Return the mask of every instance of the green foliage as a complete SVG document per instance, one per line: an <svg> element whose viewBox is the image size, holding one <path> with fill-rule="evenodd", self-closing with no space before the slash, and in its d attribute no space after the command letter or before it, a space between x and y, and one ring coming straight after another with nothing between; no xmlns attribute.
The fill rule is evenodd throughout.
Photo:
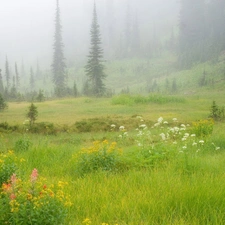
<svg viewBox="0 0 225 225"><path fill-rule="evenodd" d="M41 134L51 135L55 135L57 133L57 129L53 123L43 122L39 123L36 123L31 126L28 131L32 133Z"/></svg>
<svg viewBox="0 0 225 225"><path fill-rule="evenodd" d="M212 103L209 117L215 120L219 120L224 119L224 107L219 107L214 100Z"/></svg>
<svg viewBox="0 0 225 225"><path fill-rule="evenodd" d="M114 96L112 99L112 104L121 105L127 105L142 104L157 103L157 104L176 103L184 103L185 101L185 99L181 97L171 96L166 96L154 94L152 94L148 96L134 95L124 95Z"/></svg>
<svg viewBox="0 0 225 225"><path fill-rule="evenodd" d="M101 142L99 141L95 141L91 147L82 149L82 151L75 155L74 156L76 164L76 171L79 175L83 176L85 174L98 171L117 171L120 159L121 152L116 147L116 142L112 142L110 145L107 140L105 140Z"/></svg>
<svg viewBox="0 0 225 225"><path fill-rule="evenodd" d="M39 92L36 98L38 102L43 102L45 100L44 91L43 90L39 90Z"/></svg>
<svg viewBox="0 0 225 225"><path fill-rule="evenodd" d="M19 130L19 126L17 125L10 125L6 122L2 122L1 124L0 122L0 131L18 131Z"/></svg>
<svg viewBox="0 0 225 225"><path fill-rule="evenodd" d="M214 123L213 120L201 120L197 122L193 122L192 130L192 134L193 133L197 135L195 136L202 137L208 136L212 134L213 130Z"/></svg>
<svg viewBox="0 0 225 225"><path fill-rule="evenodd" d="M58 225L65 224L65 220L68 210L71 205L71 203L68 196L64 194L63 187L68 184L63 182L59 181L57 186L48 186L45 180L41 178L38 179L38 172L35 168L32 173L28 182L25 182L17 178L15 174L12 175L10 181L2 185L2 189L0 201L0 205L4 205L4 209L0 210L0 220L1 224L20 224L33 225L31 224L42 225L44 224L49 225Z"/></svg>
<svg viewBox="0 0 225 225"><path fill-rule="evenodd" d="M2 111L7 108L7 105L1 93L0 94L0 111Z"/></svg>
<svg viewBox="0 0 225 225"><path fill-rule="evenodd" d="M0 153L0 188L4 182L7 182L12 174L16 172L18 168L17 165L17 158L12 151L8 151L7 153ZM1 188L0 189L1 191Z"/></svg>
<svg viewBox="0 0 225 225"><path fill-rule="evenodd" d="M28 151L30 146L32 145L32 143L25 135L24 137L19 139L19 140L16 141L14 148L15 152L19 152Z"/></svg>
<svg viewBox="0 0 225 225"><path fill-rule="evenodd" d="M37 118L38 114L37 108L32 102L30 106L29 105L29 110L27 114L28 119L29 117L30 122L30 126L32 126Z"/></svg>
<svg viewBox="0 0 225 225"><path fill-rule="evenodd" d="M103 53L103 51L100 46L101 44L100 32L97 17L96 6L94 3L93 17L90 34L91 32L91 44L87 65L85 66L86 72L86 74L89 80L87 81L90 83L85 85L84 91L88 93L90 92L91 95L99 97L103 95L104 94L106 90L105 85L103 81L106 77L105 73L104 72L104 67L102 63Z"/></svg>

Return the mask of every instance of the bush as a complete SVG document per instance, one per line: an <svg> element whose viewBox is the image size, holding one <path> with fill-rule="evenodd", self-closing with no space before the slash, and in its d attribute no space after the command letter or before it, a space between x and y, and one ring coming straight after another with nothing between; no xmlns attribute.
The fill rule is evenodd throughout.
<svg viewBox="0 0 225 225"><path fill-rule="evenodd" d="M17 141L16 140L15 146L14 148L16 152L27 151L28 151L28 150L32 143L31 142L28 138L24 137L25 138L22 138Z"/></svg>
<svg viewBox="0 0 225 225"><path fill-rule="evenodd" d="M0 111L2 111L7 108L7 105L4 99L0 93Z"/></svg>
<svg viewBox="0 0 225 225"><path fill-rule="evenodd" d="M101 170L102 171L117 171L120 159L121 152L120 150L116 148L116 142L112 142L110 145L107 140L105 140L101 142L99 141L95 141L91 147L82 149L82 151L81 151L74 156L75 157L76 169L78 174L82 176L82 175L93 172Z"/></svg>
<svg viewBox="0 0 225 225"><path fill-rule="evenodd" d="M0 224L22 224L29 225L33 224L38 225L58 225L65 224L65 219L67 214L68 208L71 204L69 197L64 194L63 189L66 184L63 182L59 181L57 186L52 185L48 187L49 186L44 183L44 179L38 179L38 171L34 169L28 182L25 182L17 178L15 174L12 175L10 181L7 183L3 183L2 188L0 202L1 207L0 210Z"/></svg>
<svg viewBox="0 0 225 225"><path fill-rule="evenodd" d="M201 120L197 122L193 122L192 131L192 133L196 134L196 136L200 137L204 137L212 134L213 130L214 123L212 119L208 120Z"/></svg>

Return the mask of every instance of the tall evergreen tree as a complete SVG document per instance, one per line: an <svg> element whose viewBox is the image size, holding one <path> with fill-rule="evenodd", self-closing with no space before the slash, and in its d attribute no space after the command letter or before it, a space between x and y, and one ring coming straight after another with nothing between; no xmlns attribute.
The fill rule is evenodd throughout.
<svg viewBox="0 0 225 225"><path fill-rule="evenodd" d="M17 63L15 63L15 74L16 78L15 76L16 82L16 88L18 89L20 85L20 79L18 71Z"/></svg>
<svg viewBox="0 0 225 225"><path fill-rule="evenodd" d="M90 34L91 38L91 42L90 51L88 57L88 61L86 67L85 65L86 73L86 74L89 80L91 88L91 94L95 96L101 96L106 92L105 83L104 85L103 81L106 77L105 73L104 72L104 67L102 63L103 61L103 49L99 46L101 45L100 30L98 23L97 16L96 5L94 2L93 17Z"/></svg>
<svg viewBox="0 0 225 225"><path fill-rule="evenodd" d="M10 85L10 76L9 65L7 57L6 56L5 67L5 71L6 85L6 86L9 91Z"/></svg>
<svg viewBox="0 0 225 225"><path fill-rule="evenodd" d="M0 94L2 94L3 96L4 90L3 82L2 73L1 75L2 70L0 68Z"/></svg>
<svg viewBox="0 0 225 225"><path fill-rule="evenodd" d="M62 42L62 28L60 19L60 15L59 0L56 0L56 9L55 26L54 45L53 63L52 66L53 78L53 82L55 86L55 93L58 97L62 97L65 93L65 70L66 66L64 60L63 46L64 46Z"/></svg>
<svg viewBox="0 0 225 225"><path fill-rule="evenodd" d="M31 66L30 73L30 87L31 91L34 91L35 83L34 74L33 69Z"/></svg>
<svg viewBox="0 0 225 225"><path fill-rule="evenodd" d="M179 26L180 30L179 39L179 65L183 68L187 68L191 66L195 62L200 62L205 60L205 43L206 38L205 27L205 0L181 0L181 6Z"/></svg>

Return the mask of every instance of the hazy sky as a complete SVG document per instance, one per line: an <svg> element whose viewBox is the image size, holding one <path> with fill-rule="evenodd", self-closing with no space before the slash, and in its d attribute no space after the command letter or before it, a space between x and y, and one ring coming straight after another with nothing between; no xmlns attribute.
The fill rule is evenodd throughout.
<svg viewBox="0 0 225 225"><path fill-rule="evenodd" d="M5 61L5 56L7 55L10 63L13 64L16 60L19 64L22 60L22 59L28 63L33 64L38 60L42 63L46 62L46 64L51 63L54 28L55 8L56 0L5 0L1 2L0 13L0 27L1 31L0 42L0 65L3 65ZM72 61L75 56L78 58L84 56L89 44L89 33L92 14L93 0L59 0L61 12L61 21L63 28L63 40L65 47L65 55L68 61ZM152 23L159 19L166 20L167 15L172 14L172 12L177 5L177 0L129 0L133 11L137 11L139 14L139 20L142 24L146 18L149 18L149 22ZM125 14L128 0L96 0L98 15L101 19L100 26L103 35L107 25L102 25L107 18L107 12L106 8L107 2L112 1L114 2L115 12L115 23L121 26L124 14ZM142 3L145 3L145 7L142 7Z"/></svg>

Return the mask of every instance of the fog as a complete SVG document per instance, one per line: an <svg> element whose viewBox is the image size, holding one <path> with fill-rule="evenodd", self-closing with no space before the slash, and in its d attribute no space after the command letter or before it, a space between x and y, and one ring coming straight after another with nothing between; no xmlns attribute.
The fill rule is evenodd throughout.
<svg viewBox="0 0 225 225"><path fill-rule="evenodd" d="M56 0L9 0L2 1L0 11L0 27L1 31L0 42L0 64L3 69L6 55L11 66L16 62L19 64L23 61L27 66L35 65L38 59L41 66L47 69L50 68L53 52L54 22L55 16ZM179 4L176 0L129 0L129 4L127 0L96 0L98 19L102 36L103 46L105 53L105 58L110 57L110 51L111 47L109 30L113 27L115 33L114 38L117 42L123 34L128 6L132 15L137 15L140 28L141 39L146 40L150 39L153 31L157 26L158 34L165 33L174 26L176 30ZM64 48L64 53L67 66L72 66L83 63L88 53L89 41L89 34L92 16L93 0L59 0Z"/></svg>

